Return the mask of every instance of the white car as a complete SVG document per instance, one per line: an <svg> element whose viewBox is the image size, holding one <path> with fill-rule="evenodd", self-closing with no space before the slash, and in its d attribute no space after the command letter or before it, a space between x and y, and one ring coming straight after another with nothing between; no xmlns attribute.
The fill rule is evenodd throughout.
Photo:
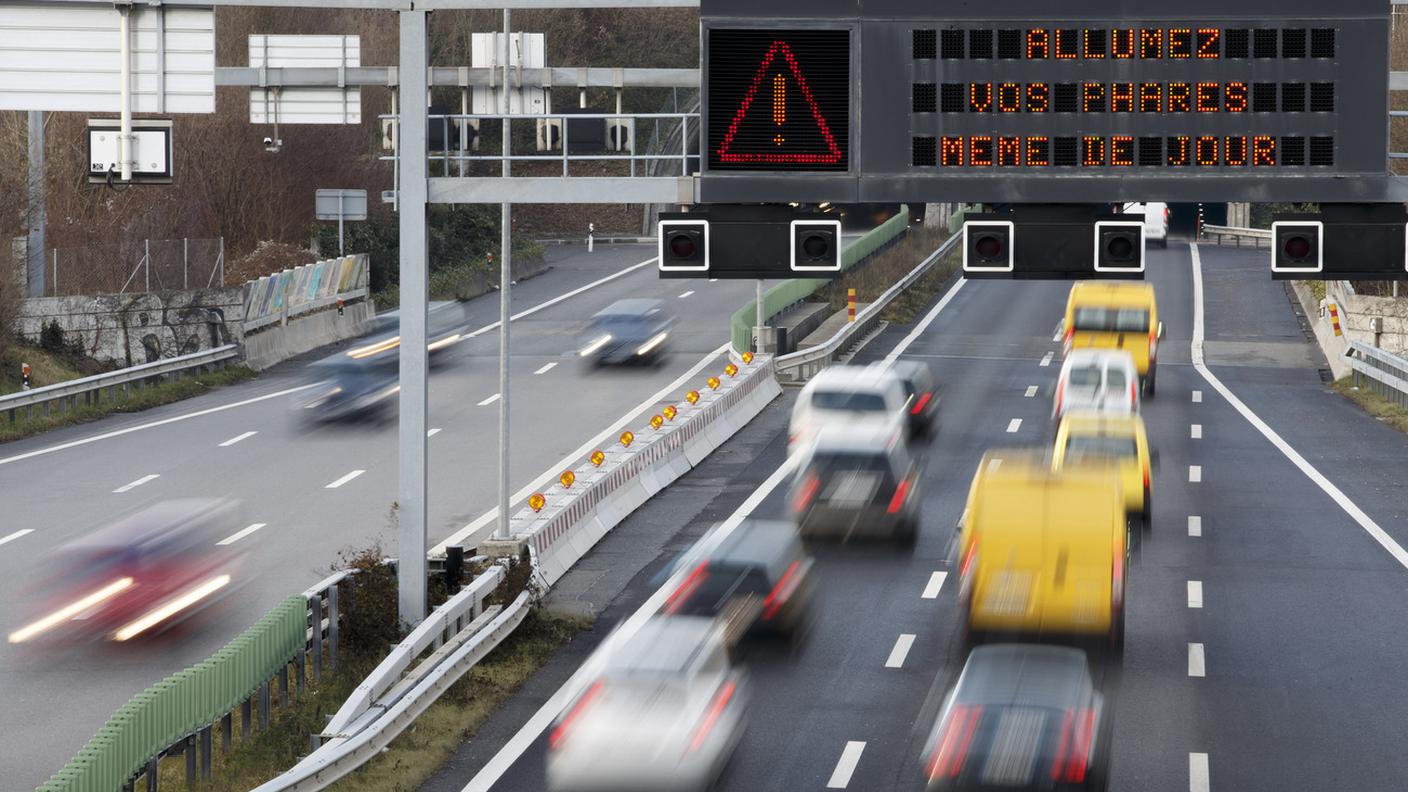
<svg viewBox="0 0 1408 792"><path fill-rule="evenodd" d="M824 426L838 425L857 428L867 427L904 433L907 427L907 410L908 400L902 380L890 369L868 366L838 366L825 369L811 379L798 396L791 413L788 448L790 453L812 441Z"/></svg>
<svg viewBox="0 0 1408 792"><path fill-rule="evenodd" d="M1132 357L1128 352L1120 350L1083 348L1072 350L1067 356L1060 371L1053 399L1052 417L1057 423L1067 413L1073 411L1090 411L1128 415L1139 412L1140 402L1138 372Z"/></svg>
<svg viewBox="0 0 1408 792"><path fill-rule="evenodd" d="M1144 218L1144 235L1147 244L1157 243L1161 248L1168 248L1168 232L1171 212L1167 203L1156 202L1125 204L1124 214L1142 214Z"/></svg>
<svg viewBox="0 0 1408 792"><path fill-rule="evenodd" d="M730 666L723 629L711 619L685 616L656 616L607 657L604 670L556 720L549 734L546 767L547 788L553 792L622 792L626 790L705 790L711 786L728 762L745 728L749 690L744 672Z"/></svg>

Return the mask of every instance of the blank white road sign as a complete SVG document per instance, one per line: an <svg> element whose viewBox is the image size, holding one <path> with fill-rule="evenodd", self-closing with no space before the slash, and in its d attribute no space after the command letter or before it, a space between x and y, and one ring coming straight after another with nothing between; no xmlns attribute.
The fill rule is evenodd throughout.
<svg viewBox="0 0 1408 792"><path fill-rule="evenodd" d="M134 120L132 151L134 181L169 181L172 176L172 122ZM89 164L90 177L106 177L109 171L120 173L120 153L119 143L120 123L118 119L90 120L88 128Z"/></svg>
<svg viewBox="0 0 1408 792"><path fill-rule="evenodd" d="M361 89L354 87L332 87L263 89L255 87L250 90L250 122L256 124L361 124ZM264 35L249 35L249 65L254 68L265 67L343 68L360 66L360 41L357 35Z"/></svg>

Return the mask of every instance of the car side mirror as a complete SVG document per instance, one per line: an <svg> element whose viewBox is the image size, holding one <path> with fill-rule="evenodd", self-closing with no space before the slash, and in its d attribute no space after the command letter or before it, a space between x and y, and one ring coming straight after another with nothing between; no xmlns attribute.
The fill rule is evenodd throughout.
<svg viewBox="0 0 1408 792"><path fill-rule="evenodd" d="M1160 341L1164 338L1165 334L1165 327L1163 322L1159 321L1157 325L1157 337Z"/></svg>

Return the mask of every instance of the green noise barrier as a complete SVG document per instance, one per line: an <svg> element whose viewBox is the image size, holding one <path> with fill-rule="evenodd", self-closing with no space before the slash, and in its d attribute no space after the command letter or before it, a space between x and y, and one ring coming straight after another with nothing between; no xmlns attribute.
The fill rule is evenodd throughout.
<svg viewBox="0 0 1408 792"><path fill-rule="evenodd" d="M38 788L36 792L118 792L161 752L224 716L253 694L306 646L309 603L301 594L286 598L256 623L205 660L165 678L127 701L65 767Z"/></svg>
<svg viewBox="0 0 1408 792"><path fill-rule="evenodd" d="M910 213L907 205L902 207L899 213L846 246L842 252L841 264L843 272L864 260L905 232L909 222ZM781 312L831 282L832 278L803 278L783 280L763 293L764 320L770 321ZM752 349L752 329L756 314L756 300L749 302L733 314L731 321L731 335L733 348L740 352Z"/></svg>

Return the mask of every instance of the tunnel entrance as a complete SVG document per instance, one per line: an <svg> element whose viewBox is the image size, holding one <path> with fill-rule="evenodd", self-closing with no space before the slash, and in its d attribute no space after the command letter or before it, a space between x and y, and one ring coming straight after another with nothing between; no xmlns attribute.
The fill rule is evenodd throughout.
<svg viewBox="0 0 1408 792"><path fill-rule="evenodd" d="M1191 237L1195 234L1199 207L1202 207L1204 224L1225 225L1227 218L1227 203L1170 203L1170 237Z"/></svg>

